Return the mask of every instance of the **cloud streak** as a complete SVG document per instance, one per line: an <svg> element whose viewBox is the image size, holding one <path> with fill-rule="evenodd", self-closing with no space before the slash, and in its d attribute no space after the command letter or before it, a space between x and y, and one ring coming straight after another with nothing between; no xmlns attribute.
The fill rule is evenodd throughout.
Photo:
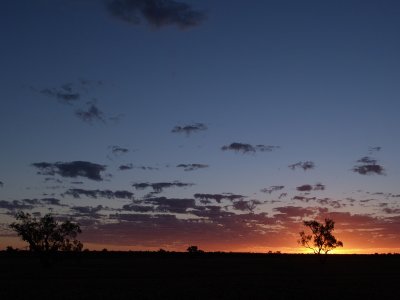
<svg viewBox="0 0 400 300"><path fill-rule="evenodd" d="M182 126L176 126L170 131L173 133L183 133L187 135L188 136L193 133L201 131L204 131L208 129L206 125L202 123L194 123L194 124Z"/></svg>
<svg viewBox="0 0 400 300"><path fill-rule="evenodd" d="M112 0L107 3L106 7L109 13L116 18L134 25L137 25L141 23L141 19L145 19L152 27L159 28L173 25L183 30L200 25L205 20L206 16L204 12L192 8L191 5L182 2L171 0Z"/></svg>
<svg viewBox="0 0 400 300"><path fill-rule="evenodd" d="M187 187L195 185L192 183L185 183L177 181L173 181L175 182L166 182L150 183L144 182L146 183L136 183L132 185L135 189L140 190L146 189L148 188L152 188L155 193L161 193L165 188L180 187Z"/></svg>
<svg viewBox="0 0 400 300"><path fill-rule="evenodd" d="M71 177L69 178L84 177L96 181L102 181L103 179L100 173L106 170L106 166L93 163L85 161L74 161L70 162L58 162L54 163L42 162L32 164L35 168L39 169L38 174L41 175L52 175L50 176L58 175L62 177Z"/></svg>
<svg viewBox="0 0 400 300"><path fill-rule="evenodd" d="M244 154L248 153L263 152L270 152L272 151L280 148L279 146L263 145L254 145L243 143L234 142L229 145L225 145L221 147L221 150L224 151L230 150L236 152L240 152Z"/></svg>
<svg viewBox="0 0 400 300"><path fill-rule="evenodd" d="M304 162L300 161L300 162L295 163L288 166L290 169L294 170L298 168L300 168L304 170L305 171L310 169L314 169L315 167L315 166L314 162L310 161L306 161Z"/></svg>
<svg viewBox="0 0 400 300"><path fill-rule="evenodd" d="M184 171L192 171L205 168L208 168L209 166L205 164L181 164L177 165L177 168L183 168Z"/></svg>
<svg viewBox="0 0 400 300"><path fill-rule="evenodd" d="M121 199L133 199L135 195L131 192L127 191L121 191L101 190L97 190L75 189L68 189L63 195L63 196L68 195L72 196L74 198L81 198L81 196L83 196L95 199L101 198L114 199L114 198Z"/></svg>

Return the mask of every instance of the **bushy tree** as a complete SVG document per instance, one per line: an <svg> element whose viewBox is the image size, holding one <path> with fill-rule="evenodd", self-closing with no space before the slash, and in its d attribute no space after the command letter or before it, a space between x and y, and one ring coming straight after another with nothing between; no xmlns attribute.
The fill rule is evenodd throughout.
<svg viewBox="0 0 400 300"><path fill-rule="evenodd" d="M303 231L300 232L300 239L298 242L303 246L312 250L316 254L327 253L337 247L343 247L343 243L335 238L332 233L334 226L335 222L330 219L325 219L325 224L322 224L314 220L312 221L304 221L303 224L311 230L311 234L307 234Z"/></svg>
<svg viewBox="0 0 400 300"><path fill-rule="evenodd" d="M192 253L203 253L204 251L199 249L197 246L190 246L187 248L187 252Z"/></svg>
<svg viewBox="0 0 400 300"><path fill-rule="evenodd" d="M51 214L47 214L40 218L33 217L32 214L21 212L17 213L15 219L20 222L13 222L10 226L22 239L29 244L29 248L31 251L44 252L67 251L81 251L84 245L78 240L76 238L81 231L79 224L72 222L69 220L59 223L55 220Z"/></svg>

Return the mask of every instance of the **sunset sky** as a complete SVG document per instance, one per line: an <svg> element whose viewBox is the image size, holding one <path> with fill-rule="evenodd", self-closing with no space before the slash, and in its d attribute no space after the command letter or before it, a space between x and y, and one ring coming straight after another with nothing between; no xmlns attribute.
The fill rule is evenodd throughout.
<svg viewBox="0 0 400 300"><path fill-rule="evenodd" d="M396 0L267 0L263 1L163 0L8 0L1 4L1 88L0 131L1 145L0 168L0 250L9 245L21 248L25 246L8 227L19 210L40 216L50 212L60 219L71 218L81 224L83 233L79 238L88 249L153 250L163 249L183 251L191 244L208 251L304 252L297 243L303 220L331 218L336 222L334 235L345 244L337 253L400 252L400 2Z"/></svg>

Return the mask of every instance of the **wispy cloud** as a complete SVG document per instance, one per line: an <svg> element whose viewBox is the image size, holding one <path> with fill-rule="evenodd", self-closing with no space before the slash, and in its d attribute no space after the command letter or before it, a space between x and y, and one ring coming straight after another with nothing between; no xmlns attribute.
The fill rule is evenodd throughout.
<svg viewBox="0 0 400 300"><path fill-rule="evenodd" d="M181 164L177 165L177 168L183 168L184 171L191 171L206 168L210 167L209 166L205 164Z"/></svg>
<svg viewBox="0 0 400 300"><path fill-rule="evenodd" d="M193 124L181 126L176 126L170 131L173 133L184 133L188 136L193 133L196 132L200 131L204 131L208 129L206 125L202 123L195 123Z"/></svg>
<svg viewBox="0 0 400 300"><path fill-rule="evenodd" d="M199 25L205 20L206 16L204 12L194 9L187 3L171 0L110 0L107 4L108 11L115 17L129 23L136 25L141 24L141 19L145 19L150 25L156 28L160 28L166 26L174 25L181 29L185 29Z"/></svg>
<svg viewBox="0 0 400 300"><path fill-rule="evenodd" d="M269 186L271 187L261 189L261 192L270 194L276 191L278 191L284 189L285 186L281 185L277 186Z"/></svg>
<svg viewBox="0 0 400 300"><path fill-rule="evenodd" d="M105 115L104 114L98 107L96 103L92 102L88 102L87 105L89 106L85 109L78 109L75 111L75 115L83 121L88 123L92 123L95 121L99 121L103 123L106 123Z"/></svg>
<svg viewBox="0 0 400 300"><path fill-rule="evenodd" d="M214 200L219 203L221 203L222 200L227 200L231 201L238 200L245 198L245 196L228 193L218 194L209 194L197 193L193 195L196 198L204 201Z"/></svg>
<svg viewBox="0 0 400 300"><path fill-rule="evenodd" d="M245 153L266 152L270 152L272 151L280 148L279 146L263 145L254 145L243 143L234 142L229 145L225 145L221 147L221 150L225 151L229 150L237 152Z"/></svg>
<svg viewBox="0 0 400 300"><path fill-rule="evenodd" d="M155 193L159 193L163 191L163 189L167 188L178 187L186 187L195 185L192 183L185 183L177 181L173 181L175 182L166 182L150 183L144 182L146 183L134 183L132 186L136 188L134 189L141 190L149 188L152 188Z"/></svg>
<svg viewBox="0 0 400 300"><path fill-rule="evenodd" d="M307 161L303 162L301 161L287 166L293 170L300 168L304 170L305 171L310 169L314 169L315 167L315 166L314 162L310 161Z"/></svg>
<svg viewBox="0 0 400 300"><path fill-rule="evenodd" d="M39 169L38 174L43 175L59 175L62 177L72 177L70 178L83 177L97 181L102 181L103 179L100 173L106 170L106 166L93 163L85 161L75 161L71 162L62 162L50 163L46 162L34 163L31 165Z"/></svg>
<svg viewBox="0 0 400 300"><path fill-rule="evenodd" d="M81 198L81 196L83 196L96 199L99 198L103 198L112 199L116 198L121 199L133 199L134 195L132 192L128 191L122 191L100 190L96 190L76 189L68 189L62 196L69 195L75 198Z"/></svg>
<svg viewBox="0 0 400 300"><path fill-rule="evenodd" d="M148 166L144 166L142 165L136 166L131 163L127 164L120 165L118 169L121 171L135 169L146 170L150 171L159 170L159 168Z"/></svg>

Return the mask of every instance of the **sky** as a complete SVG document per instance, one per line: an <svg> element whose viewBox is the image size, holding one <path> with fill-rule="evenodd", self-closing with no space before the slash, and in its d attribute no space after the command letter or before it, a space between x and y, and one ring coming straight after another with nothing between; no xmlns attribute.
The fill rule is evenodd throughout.
<svg viewBox="0 0 400 300"><path fill-rule="evenodd" d="M304 252L297 242L305 220L334 219L334 235L345 244L336 253L384 253L400 251L400 141L399 137L400 85L400 2L393 0L339 0L335 1L289 0L243 1L175 0L18 0L3 2L1 11L0 82L1 91L0 128L1 147L0 164L0 250L9 245L22 248L26 246L8 226L20 210L39 217L51 212L58 220L72 219L80 224L83 232L78 238L90 249L185 251L190 244L207 251Z"/></svg>

